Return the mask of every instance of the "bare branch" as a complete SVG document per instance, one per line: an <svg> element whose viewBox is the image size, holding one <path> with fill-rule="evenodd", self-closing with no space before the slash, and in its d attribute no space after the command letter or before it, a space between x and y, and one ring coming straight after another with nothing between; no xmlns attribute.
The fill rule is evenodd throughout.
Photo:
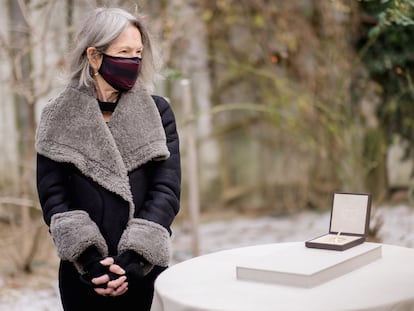
<svg viewBox="0 0 414 311"><path fill-rule="evenodd" d="M28 29L32 29L34 28L33 25L31 25L29 17L29 11L27 7L27 6L23 0L17 0L19 6L26 25L27 25Z"/></svg>
<svg viewBox="0 0 414 311"><path fill-rule="evenodd" d="M21 198L13 197L0 197L0 205L3 204L9 204L19 206L29 207L33 207L37 208L38 206L37 202L33 201L33 200Z"/></svg>

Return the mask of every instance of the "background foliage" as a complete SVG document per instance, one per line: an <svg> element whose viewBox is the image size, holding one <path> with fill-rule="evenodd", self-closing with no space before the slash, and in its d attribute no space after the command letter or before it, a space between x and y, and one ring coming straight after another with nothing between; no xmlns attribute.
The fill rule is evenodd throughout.
<svg viewBox="0 0 414 311"><path fill-rule="evenodd" d="M356 47L364 51L361 58L368 72L368 78L377 82L381 87L381 104L378 110L378 115L381 121L387 141L391 142L396 133L408 141L411 149L414 145L414 125L413 121L414 111L414 90L412 81L414 66L413 42L414 30L414 0L406 1L361 1L361 7L364 13L368 15L361 27L360 37Z"/></svg>

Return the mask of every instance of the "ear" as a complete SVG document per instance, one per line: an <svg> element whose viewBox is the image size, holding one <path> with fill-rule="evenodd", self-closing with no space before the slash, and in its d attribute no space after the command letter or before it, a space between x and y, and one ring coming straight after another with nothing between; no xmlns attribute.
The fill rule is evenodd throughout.
<svg viewBox="0 0 414 311"><path fill-rule="evenodd" d="M95 72L97 72L101 65L102 61L102 56L95 47L88 47L86 51L87 57L91 67Z"/></svg>

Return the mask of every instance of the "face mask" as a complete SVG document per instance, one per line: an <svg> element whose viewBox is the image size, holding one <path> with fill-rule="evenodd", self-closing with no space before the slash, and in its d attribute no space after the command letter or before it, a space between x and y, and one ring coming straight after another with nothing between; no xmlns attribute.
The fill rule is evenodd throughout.
<svg viewBox="0 0 414 311"><path fill-rule="evenodd" d="M134 85L138 77L140 71L141 65L141 58L137 57L128 58L124 57L116 57L112 56L102 53L103 57L102 63L98 71L105 81L118 91L127 91L131 89Z"/></svg>

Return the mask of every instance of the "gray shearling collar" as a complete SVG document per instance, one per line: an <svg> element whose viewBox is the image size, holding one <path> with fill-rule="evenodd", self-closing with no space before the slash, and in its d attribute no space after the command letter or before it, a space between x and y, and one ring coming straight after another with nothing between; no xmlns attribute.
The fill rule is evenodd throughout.
<svg viewBox="0 0 414 311"><path fill-rule="evenodd" d="M58 97L46 105L42 112L41 118L37 129L35 146L38 153L58 162L66 162L74 164L82 173L91 178L105 188L118 194L131 204L130 217L134 211L132 196L129 183L128 172L152 160L162 160L169 157L165 134L159 113L153 99L145 90L136 85L132 90L122 95L114 112L108 124L105 123L94 93L93 88L78 87L74 80Z"/></svg>

